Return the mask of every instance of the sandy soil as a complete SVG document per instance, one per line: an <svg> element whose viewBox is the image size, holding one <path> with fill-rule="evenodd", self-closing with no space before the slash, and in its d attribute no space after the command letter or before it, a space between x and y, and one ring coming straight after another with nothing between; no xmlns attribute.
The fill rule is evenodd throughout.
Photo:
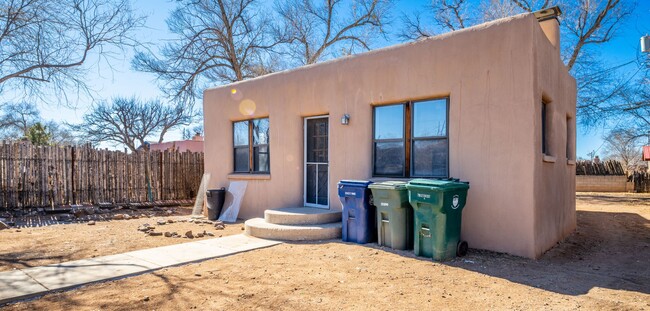
<svg viewBox="0 0 650 311"><path fill-rule="evenodd" d="M415 257L410 253L381 248L374 244L358 245L334 241L286 244L195 264L165 269L153 273L87 286L63 293L56 293L34 300L6 306L7 310L134 310L191 310L303 310L308 309L399 310L453 309L461 310L503 309L526 310L650 310L650 195L582 194L578 197L578 229L574 234L536 261L508 255L471 249L468 256L443 263Z"/></svg>
<svg viewBox="0 0 650 311"><path fill-rule="evenodd" d="M147 224L155 227L154 231L161 232L177 232L180 236L191 230L194 234L205 231L213 233L216 237L242 233L243 223L226 224L224 230L217 230L210 224L187 222L192 208L179 208L172 208L174 216L160 216L168 213L160 213L149 218L144 218L125 220L109 220L101 221L95 218L95 225L88 225L87 221L70 224L60 224L36 227L0 230L0 271L44 265L74 260L115 254L142 249L187 242L187 238L170 238L162 236L149 236L137 230L140 225ZM170 220L175 222L157 226L157 220ZM132 214L154 214L143 211Z"/></svg>

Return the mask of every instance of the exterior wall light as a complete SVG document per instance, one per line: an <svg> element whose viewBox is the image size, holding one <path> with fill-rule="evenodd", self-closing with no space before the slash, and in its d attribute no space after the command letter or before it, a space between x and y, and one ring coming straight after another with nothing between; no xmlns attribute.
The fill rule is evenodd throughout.
<svg viewBox="0 0 650 311"><path fill-rule="evenodd" d="M646 35L646 36L641 37L641 52L646 53L650 53L650 36Z"/></svg>
<svg viewBox="0 0 650 311"><path fill-rule="evenodd" d="M344 125L349 125L350 119L350 115L348 114L344 114L341 118L341 124Z"/></svg>

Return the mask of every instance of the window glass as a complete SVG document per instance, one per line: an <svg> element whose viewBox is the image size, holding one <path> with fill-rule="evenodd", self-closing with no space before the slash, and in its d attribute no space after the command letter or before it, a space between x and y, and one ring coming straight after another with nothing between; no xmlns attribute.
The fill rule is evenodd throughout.
<svg viewBox="0 0 650 311"><path fill-rule="evenodd" d="M573 160L573 134L574 136L573 127L573 119L570 118L572 117L567 116L566 119L566 158L570 160Z"/></svg>
<svg viewBox="0 0 650 311"><path fill-rule="evenodd" d="M249 136L248 121L243 121L239 122L235 122L234 125L234 146L244 146L249 144Z"/></svg>
<svg viewBox="0 0 650 311"><path fill-rule="evenodd" d="M403 176L404 172L404 142L377 142L375 145L375 157L374 170L376 175L395 176Z"/></svg>
<svg viewBox="0 0 650 311"><path fill-rule="evenodd" d="M320 119L307 119L307 126L307 162L322 162L320 163L328 162L328 119Z"/></svg>
<svg viewBox="0 0 650 311"><path fill-rule="evenodd" d="M549 154L548 150L547 139L547 104L544 102L542 102L541 118L542 128L541 127L542 135L542 153L545 154Z"/></svg>
<svg viewBox="0 0 650 311"><path fill-rule="evenodd" d="M420 101L409 101L403 104L374 107L373 134L373 172L373 176L410 177L447 177L449 173L448 164L449 149L448 144L448 114L449 98L444 98Z"/></svg>
<svg viewBox="0 0 650 311"><path fill-rule="evenodd" d="M413 104L413 137L419 137L446 136L447 128L447 99L439 99L437 100L417 102Z"/></svg>
<svg viewBox="0 0 650 311"><path fill-rule="evenodd" d="M269 154L268 150L269 150L268 146L257 146L259 147L254 147L254 157L253 161L254 165L254 171L259 172L268 172L269 170Z"/></svg>
<svg viewBox="0 0 650 311"><path fill-rule="evenodd" d="M306 181L307 179L306 186L306 203L314 204L318 204L317 197L317 187L316 180L317 168L318 164L307 164L306 167L307 172L306 173Z"/></svg>
<svg viewBox="0 0 650 311"><path fill-rule="evenodd" d="M318 174L318 185L317 204L323 205L327 205L328 201L328 164L318 164L317 168Z"/></svg>
<svg viewBox="0 0 650 311"><path fill-rule="evenodd" d="M253 120L253 144L268 144L269 139L269 121L268 117L263 119L259 119Z"/></svg>
<svg viewBox="0 0 650 311"><path fill-rule="evenodd" d="M375 133L375 139L399 139L403 138L404 130L404 105L381 106L375 108L375 119L374 123Z"/></svg>
<svg viewBox="0 0 650 311"><path fill-rule="evenodd" d="M445 177L447 176L447 158L448 152L447 139L434 139L430 140L417 140L413 142L413 176L422 176Z"/></svg>
<svg viewBox="0 0 650 311"><path fill-rule="evenodd" d="M270 173L269 140L269 118L264 118L235 122L233 124L234 163L234 168L235 172L257 173L259 172L266 173ZM252 137L252 145L249 138Z"/></svg>
<svg viewBox="0 0 650 311"><path fill-rule="evenodd" d="M235 171L238 172L248 172L249 170L249 150L248 146L243 148L236 148L235 151Z"/></svg>

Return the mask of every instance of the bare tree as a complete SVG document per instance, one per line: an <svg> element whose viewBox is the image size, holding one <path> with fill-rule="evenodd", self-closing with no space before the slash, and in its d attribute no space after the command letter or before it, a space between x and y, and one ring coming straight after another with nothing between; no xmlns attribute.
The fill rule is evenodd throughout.
<svg viewBox="0 0 650 311"><path fill-rule="evenodd" d="M650 145L650 63L641 62L639 72L643 74L632 83L623 83L617 99L618 106L612 107L611 109L622 110L624 114L619 115L619 121L620 127L625 129L630 136L634 139L639 139L642 141L647 141Z"/></svg>
<svg viewBox="0 0 650 311"><path fill-rule="evenodd" d="M271 71L266 64L267 58L266 53L277 43L270 40L271 25L267 15L255 7L257 0L179 0L177 9L172 13L167 22L170 31L179 38L163 46L158 57L153 52L137 52L132 62L133 67L138 70L155 74L164 92L174 99L192 103L195 97L200 97L202 91L208 83L229 83L257 76Z"/></svg>
<svg viewBox="0 0 650 311"><path fill-rule="evenodd" d="M604 150L607 156L612 159L615 159L621 162L626 172L632 167L632 171L638 164L642 163L641 154L641 150L638 137L631 131L627 129L615 129L611 131L603 138L605 142L604 146Z"/></svg>
<svg viewBox="0 0 650 311"><path fill-rule="evenodd" d="M143 18L134 16L128 0L5 0L0 2L0 93L9 88L23 91L27 94L39 96L47 92L47 88L64 98L68 89L73 88L78 92L90 90L85 81L86 70L82 65L87 62L94 51L100 59L109 57L112 50L135 45L132 34L143 22Z"/></svg>
<svg viewBox="0 0 650 311"><path fill-rule="evenodd" d="M135 98L115 98L111 104L104 102L93 106L89 112L83 116L83 122L72 126L75 131L81 134L83 138L95 144L104 142L116 145L123 145L135 152L139 146L143 145L150 139L154 139L158 142L162 142L168 131L191 123L195 116L192 112L187 110L185 105L180 104L174 105L166 105L157 100L141 102Z"/></svg>
<svg viewBox="0 0 650 311"><path fill-rule="evenodd" d="M565 13L561 23L562 31L566 35L561 42L562 57L578 84L578 115L581 122L586 125L595 125L604 122L604 116L620 115L623 111L613 108L621 106L616 100L629 77L618 78L615 72L621 66L606 67L594 48L610 41L633 10L635 5L634 1L609 0L484 0L471 2L462 0L442 0L433 2L427 7L429 23L434 27L427 26L424 15L418 15L414 18L404 16L405 24L401 38L416 39L430 36L440 32L455 30L483 22L524 12L531 12L559 5Z"/></svg>
<svg viewBox="0 0 650 311"><path fill-rule="evenodd" d="M185 140L189 140L198 135L202 136L204 134L204 130L203 125L199 124L201 125L196 125L192 127L187 127L183 129L182 138Z"/></svg>
<svg viewBox="0 0 650 311"><path fill-rule="evenodd" d="M567 17L563 19L564 28L571 34L570 38L571 44L567 48L569 53L565 53L565 61L570 71L579 59L586 46L602 44L611 40L616 33L625 18L631 14L633 7L628 3L617 0L577 0L576 6L566 12ZM567 4L566 9L572 8Z"/></svg>
<svg viewBox="0 0 650 311"><path fill-rule="evenodd" d="M71 128L66 124L59 123L55 121L48 121L44 125L50 135L50 142L55 145L76 145L80 143L77 137L73 132Z"/></svg>
<svg viewBox="0 0 650 311"><path fill-rule="evenodd" d="M466 0L441 0L439 1L431 1L426 8L433 16L433 24L444 31L453 31L462 29L471 24L470 17L467 12L469 4ZM423 14L419 11L412 15L404 15L402 19L405 26L399 36L405 40L415 40L436 35L438 31L422 23Z"/></svg>
<svg viewBox="0 0 650 311"><path fill-rule="evenodd" d="M515 15L521 13L521 9L519 5L516 4L517 0L491 0L484 2L480 3L480 11L481 13L480 20L484 22L507 17ZM524 1L519 2L524 4Z"/></svg>
<svg viewBox="0 0 650 311"><path fill-rule="evenodd" d="M36 123L41 121L40 113L37 107L34 103L26 102L21 102L19 103L5 103L2 107L2 113L0 116L0 130L4 138L15 139L19 139L26 136L30 127Z"/></svg>
<svg viewBox="0 0 650 311"><path fill-rule="evenodd" d="M358 50L369 50L371 41L374 36L385 33L384 27L386 23L391 2L387 0L355 0L348 2L337 0L316 1L312 0L291 0L287 1L276 2L276 7L280 17L281 23L275 34L283 41L288 43L284 52L300 64L312 64L330 56L339 47L343 54L351 54Z"/></svg>

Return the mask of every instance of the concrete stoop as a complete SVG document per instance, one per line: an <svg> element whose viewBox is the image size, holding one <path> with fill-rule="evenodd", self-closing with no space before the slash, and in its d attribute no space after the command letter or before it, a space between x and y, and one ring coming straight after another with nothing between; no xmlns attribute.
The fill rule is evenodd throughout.
<svg viewBox="0 0 650 311"><path fill-rule="evenodd" d="M298 208L289 208L266 210L264 219L260 218L256 218L250 219L245 222L245 231L248 235L260 238L276 240L294 241L323 240L341 238L341 212L314 208L300 207Z"/></svg>

